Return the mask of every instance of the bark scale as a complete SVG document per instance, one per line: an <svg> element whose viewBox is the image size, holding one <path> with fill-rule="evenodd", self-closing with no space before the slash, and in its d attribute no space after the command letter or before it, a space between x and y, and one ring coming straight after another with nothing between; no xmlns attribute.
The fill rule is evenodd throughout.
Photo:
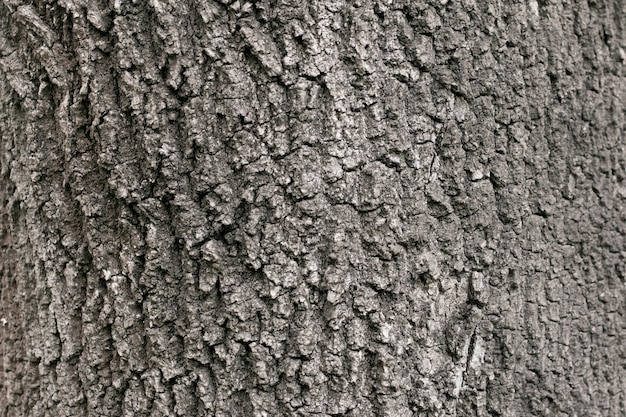
<svg viewBox="0 0 626 417"><path fill-rule="evenodd" d="M0 347L2 354L0 413L4 416L484 416L555 415L620 416L626 414L625 371L626 180L625 119L626 3L619 1L354 1L318 0L296 1L2 1L0 8Z"/></svg>

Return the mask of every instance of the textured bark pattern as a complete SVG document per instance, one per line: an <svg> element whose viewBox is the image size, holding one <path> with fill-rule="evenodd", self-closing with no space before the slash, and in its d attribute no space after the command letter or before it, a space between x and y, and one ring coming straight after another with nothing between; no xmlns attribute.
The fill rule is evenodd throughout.
<svg viewBox="0 0 626 417"><path fill-rule="evenodd" d="M379 0L183 1L3 0L0 6L0 278L1 416L511 416L536 415L625 416L626 149L625 4L622 0L540 1Z"/></svg>

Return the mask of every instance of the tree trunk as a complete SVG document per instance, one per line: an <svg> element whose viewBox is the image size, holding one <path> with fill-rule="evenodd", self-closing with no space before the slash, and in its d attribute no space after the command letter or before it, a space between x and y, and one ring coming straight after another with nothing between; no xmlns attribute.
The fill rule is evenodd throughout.
<svg viewBox="0 0 626 417"><path fill-rule="evenodd" d="M558 1L391 0L173 1L3 0L0 6L0 345L2 352L0 412L1 416L544 416L626 416L626 242L626 28L626 3L620 0Z"/></svg>

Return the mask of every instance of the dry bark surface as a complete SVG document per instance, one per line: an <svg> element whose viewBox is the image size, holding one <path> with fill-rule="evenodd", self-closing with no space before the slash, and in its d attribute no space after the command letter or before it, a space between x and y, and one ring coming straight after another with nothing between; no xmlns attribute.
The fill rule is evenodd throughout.
<svg viewBox="0 0 626 417"><path fill-rule="evenodd" d="M1 416L359 416L626 416L626 137L626 5L625 1L287 0L273 1L155 0L1 0L0 5L0 410Z"/></svg>

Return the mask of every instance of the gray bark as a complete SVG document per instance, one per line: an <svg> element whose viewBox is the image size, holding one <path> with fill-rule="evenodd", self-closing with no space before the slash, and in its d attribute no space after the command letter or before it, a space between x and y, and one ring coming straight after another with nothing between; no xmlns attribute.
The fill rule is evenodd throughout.
<svg viewBox="0 0 626 417"><path fill-rule="evenodd" d="M626 416L625 293L626 271L626 53L625 4L622 0L556 1L391 0L173 1L3 0L0 6L0 350L0 415L5 416L573 416Z"/></svg>

